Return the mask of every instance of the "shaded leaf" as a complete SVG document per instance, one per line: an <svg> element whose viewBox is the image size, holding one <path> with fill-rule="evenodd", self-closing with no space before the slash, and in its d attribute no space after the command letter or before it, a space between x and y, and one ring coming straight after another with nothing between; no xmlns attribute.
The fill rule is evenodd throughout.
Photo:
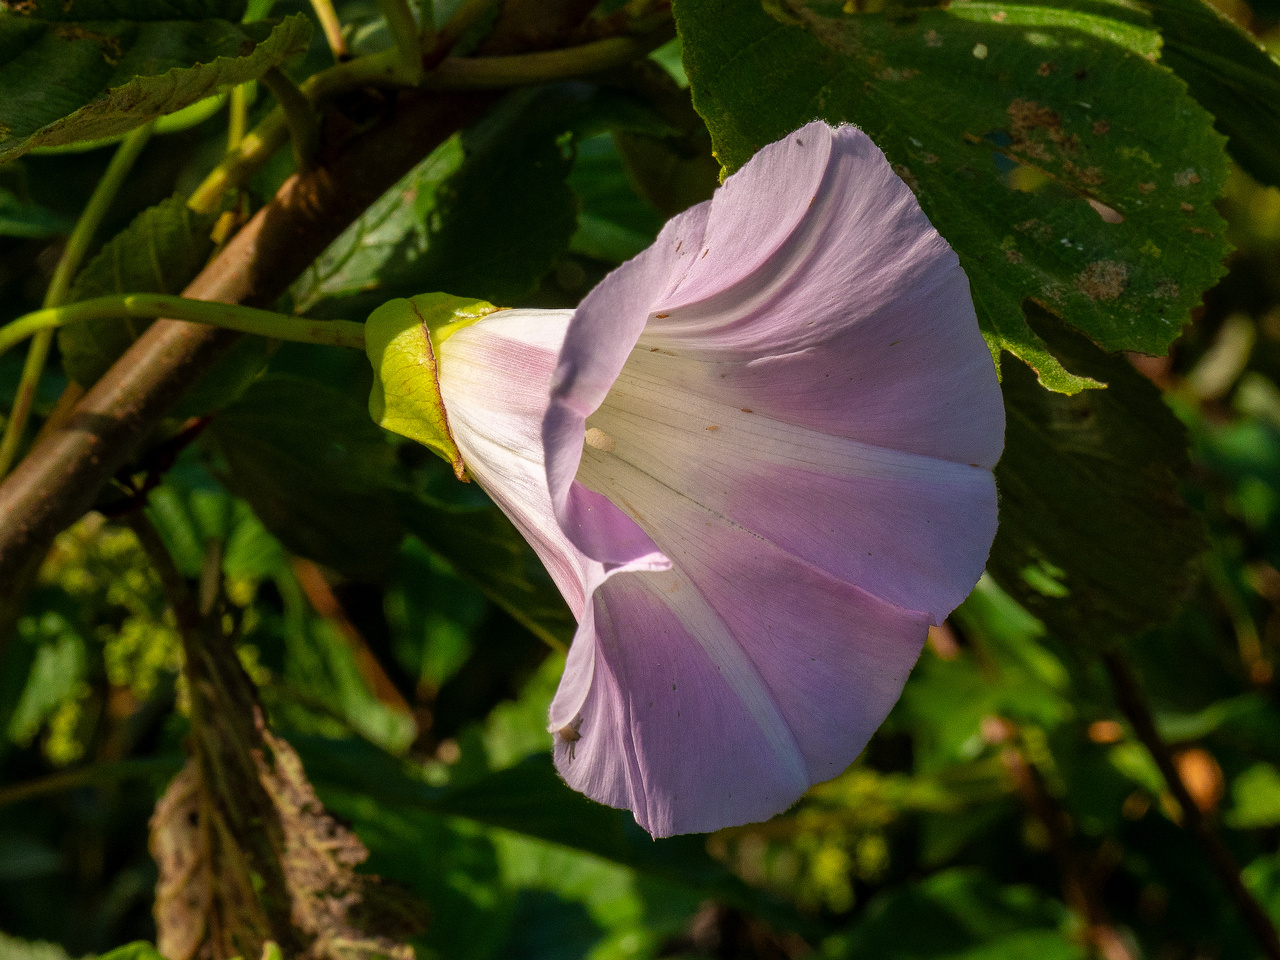
<svg viewBox="0 0 1280 960"><path fill-rule="evenodd" d="M954 869L879 895L867 906L863 920L855 926L836 956L853 957L875 957L879 960L928 960L946 958L973 960L1015 960L1029 956L1047 960L1083 960L1088 954L1059 930L1068 922L1066 908L1030 887L1003 887L975 870Z"/></svg>
<svg viewBox="0 0 1280 960"><path fill-rule="evenodd" d="M1228 138L1228 149L1235 160L1256 179L1267 185L1280 186L1280 63L1245 32L1214 7L1199 0L1147 0L1153 18L1164 38L1160 59L1187 83L1190 94L1214 115L1216 128Z"/></svg>
<svg viewBox="0 0 1280 960"><path fill-rule="evenodd" d="M239 400L218 415L209 431L227 466L226 480L231 490L250 503L266 528L292 551L354 576L374 576L390 564L405 526L462 575L539 636L559 646L573 634L574 620L540 561L507 518L495 506L461 507L446 505L411 489L407 476L398 471L395 449L356 398L304 377L272 373L255 382Z"/></svg>
<svg viewBox="0 0 1280 960"><path fill-rule="evenodd" d="M36 147L99 139L126 132L162 115L176 111L230 87L260 77L267 70L306 48L311 30L307 16L298 14L277 22L240 24L225 20L187 18L179 8L168 19L60 21L0 12L0 87L8 91L0 106L0 160ZM117 8L125 4L85 4L84 16ZM72 3L67 13L80 17L83 7ZM145 12L158 13L161 5L147 3ZM204 13L211 4L197 4L192 10Z"/></svg>
<svg viewBox="0 0 1280 960"><path fill-rule="evenodd" d="M389 484L395 471L396 455L385 434L372 423L363 405L347 395L302 377L271 373L252 384L238 401L219 413L209 431L225 461L227 486L251 505L264 526L290 550L353 576L375 576L393 560L402 532L398 506Z"/></svg>
<svg viewBox="0 0 1280 960"><path fill-rule="evenodd" d="M504 307L518 303L549 270L566 248L577 224L574 197L565 180L573 164L577 140L615 126L651 130L665 128L633 100L577 82L512 93L486 119L446 142L374 205L325 252L293 288L298 311L327 316L362 316L387 299L437 291L486 300Z"/></svg>
<svg viewBox="0 0 1280 960"><path fill-rule="evenodd" d="M67 218L60 216L37 204L24 200L11 191L0 186L0 236L8 236L32 238L43 238L62 233L69 233L74 224Z"/></svg>
<svg viewBox="0 0 1280 960"><path fill-rule="evenodd" d="M1001 495L1001 520L987 569L1000 585L1065 640L1109 641L1171 618L1193 584L1193 562L1205 545L1203 524L1182 500L1179 489L1188 471L1186 433L1154 388L1121 357L1108 357L1078 335L1045 329L1055 352L1074 368L1109 385L1069 397L1040 390L1028 370L1008 367L1003 384L1007 419L1005 451L995 471Z"/></svg>
<svg viewBox="0 0 1280 960"><path fill-rule="evenodd" d="M97 960L170 960L161 954L150 943L142 942L138 942L119 947L100 956Z"/></svg>
<svg viewBox="0 0 1280 960"><path fill-rule="evenodd" d="M457 573L474 584L492 600L535 634L552 645L562 647L568 644L576 628L574 617L541 562L511 522L496 507L464 508L435 503L426 498L417 497L410 501L402 500L405 522L410 530L425 544L451 564Z"/></svg>
<svg viewBox="0 0 1280 960"><path fill-rule="evenodd" d="M1225 817L1227 824L1237 829L1246 829L1275 826L1280 823L1280 774L1273 765L1265 763L1258 763L1245 770L1232 784L1233 807Z"/></svg>
<svg viewBox="0 0 1280 960"><path fill-rule="evenodd" d="M65 950L58 945L42 942L26 942L0 933L0 955L9 960L70 960ZM137 960L145 960L140 956Z"/></svg>
<svg viewBox="0 0 1280 960"><path fill-rule="evenodd" d="M180 294L205 264L215 245L209 234L218 214L202 214L191 211L180 197L172 197L140 212L124 230L114 236L77 276L67 302L76 302L104 295L139 292ZM71 324L58 330L58 343L66 373L81 386L90 387L153 321L127 318L111 318Z"/></svg>
<svg viewBox="0 0 1280 960"><path fill-rule="evenodd" d="M1061 314L1105 349L1164 354L1207 288L1223 273L1223 222L1211 205L1226 174L1222 138L1176 76L1155 62L1160 38L1144 15L1126 4L960 3L895 19L881 13L826 19L793 2L787 5L793 26L771 18L757 5L715 0L676 0L675 9L695 104L710 129L719 160L731 173L757 150L814 118L858 124L875 139L957 253L969 277L984 334L995 353L1010 351L1037 370L1044 386L1072 393L1088 383L1064 369L1026 322L1022 302L1034 300Z"/></svg>
<svg viewBox="0 0 1280 960"><path fill-rule="evenodd" d="M664 223L656 209L640 197L631 183L613 135L603 134L585 140L580 144L569 182L579 203L578 224L570 242L570 250L609 263L618 264L638 254L651 244ZM636 153L641 153L656 166L671 155L660 153L662 141L632 137L637 146Z"/></svg>
<svg viewBox="0 0 1280 960"><path fill-rule="evenodd" d="M682 836L655 841L636 824L630 812L599 805L572 790L561 781L552 764L549 751L459 787L432 787L412 775L407 767L365 743L296 737L292 742L329 805L343 813L349 809L345 797L365 797L388 809L405 808L464 818L587 852L753 911L779 927L801 931L811 930L816 925L762 892L750 888L706 852L704 837Z"/></svg>
<svg viewBox="0 0 1280 960"><path fill-rule="evenodd" d="M54 22L120 20L140 22L148 21L220 19L238 21L243 17L246 9L246 0L22 0L11 0L3 6L16 14Z"/></svg>

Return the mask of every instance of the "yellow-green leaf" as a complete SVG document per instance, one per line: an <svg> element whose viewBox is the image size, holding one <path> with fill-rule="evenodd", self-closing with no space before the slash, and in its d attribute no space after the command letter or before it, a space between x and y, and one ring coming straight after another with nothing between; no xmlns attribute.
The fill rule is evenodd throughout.
<svg viewBox="0 0 1280 960"><path fill-rule="evenodd" d="M369 402L370 417L385 429L417 441L437 452L450 464L459 480L465 479L465 466L452 436L440 392L435 351L447 337L497 309L487 302L438 293L388 301L370 315L366 324L366 350L375 374Z"/></svg>

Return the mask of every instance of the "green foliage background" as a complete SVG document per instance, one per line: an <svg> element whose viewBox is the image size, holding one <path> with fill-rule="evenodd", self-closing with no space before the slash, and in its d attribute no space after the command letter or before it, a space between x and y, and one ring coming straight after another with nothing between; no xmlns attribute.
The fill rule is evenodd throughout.
<svg viewBox="0 0 1280 960"><path fill-rule="evenodd" d="M1184 782L1242 867L1246 887L1280 924L1280 68L1264 48L1279 38L1280 6L1194 0L800 4L791 0L604 3L591 14L594 32L673 19L680 36L628 67L497 93L483 117L448 138L347 229L275 306L314 318L360 320L386 299L436 290L513 305L568 307L758 149L815 117L859 124L877 141L962 259L1002 381L1010 423L999 481L1002 524L984 580L931 640L896 709L854 766L769 823L653 842L631 820L568 791L552 770L544 721L574 624L548 577L508 520L426 451L378 430L365 411L371 376L364 357L323 347L245 340L199 381L121 479L146 484L146 513L187 582L221 576L225 627L276 731L296 749L321 800L369 849L363 869L408 892L425 928L411 940L419 958L552 960L681 957L1051 960L1099 955L1108 930L1125 956L1252 958L1260 949L1190 833L1157 763L1118 707L1105 656L1131 663ZM28 595L0 584L22 610L0 642L0 958L153 960L156 865L148 849L148 818L182 761L192 723L181 636L156 572L125 519L140 501L119 483L56 542ZM216 96L154 137L114 202L70 296L183 289L238 220L270 198L295 168L281 148L215 212L195 214L184 202L226 150L228 89L251 91L250 120L262 120L274 101L252 82L281 66L298 83L334 62L308 3L137 3L4 3L0 43L0 320L38 308L63 243L124 132ZM93 386L143 327L99 320L64 332L36 399L37 426L67 389ZM376 54L392 45L375 3L338 3L352 55ZM362 91L326 108L325 121L355 136L395 93ZM0 412L11 409L24 356L0 355ZM491 10L464 33L456 53L475 54L496 18ZM436 3L440 23L465 4Z"/></svg>

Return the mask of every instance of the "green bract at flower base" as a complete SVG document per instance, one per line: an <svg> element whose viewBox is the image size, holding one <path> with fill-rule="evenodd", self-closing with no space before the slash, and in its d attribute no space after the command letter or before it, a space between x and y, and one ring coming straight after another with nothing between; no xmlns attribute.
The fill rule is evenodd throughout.
<svg viewBox="0 0 1280 960"><path fill-rule="evenodd" d="M426 445L450 463L458 479L466 481L466 469L449 427L439 389L436 353L442 343L455 332L469 326L499 309L488 302L441 293L431 293L386 302L369 315L365 330L365 348L375 374L369 402L370 415L381 427Z"/></svg>

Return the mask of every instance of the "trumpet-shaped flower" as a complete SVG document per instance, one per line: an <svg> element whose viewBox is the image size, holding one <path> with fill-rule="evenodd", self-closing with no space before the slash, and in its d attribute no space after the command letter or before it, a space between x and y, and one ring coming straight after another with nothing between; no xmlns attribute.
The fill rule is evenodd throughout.
<svg viewBox="0 0 1280 960"><path fill-rule="evenodd" d="M628 809L655 836L704 831L770 817L851 764L896 700L927 635L966 596L982 571L996 527L996 492L991 471L1003 445L1003 408L992 359L979 333L966 279L955 256L875 145L859 130L815 122L761 151L704 203L670 220L652 247L605 278L575 311L500 310L439 339L435 357L448 437L460 460L535 547L580 622L550 714L556 766L568 784L603 803Z"/></svg>

